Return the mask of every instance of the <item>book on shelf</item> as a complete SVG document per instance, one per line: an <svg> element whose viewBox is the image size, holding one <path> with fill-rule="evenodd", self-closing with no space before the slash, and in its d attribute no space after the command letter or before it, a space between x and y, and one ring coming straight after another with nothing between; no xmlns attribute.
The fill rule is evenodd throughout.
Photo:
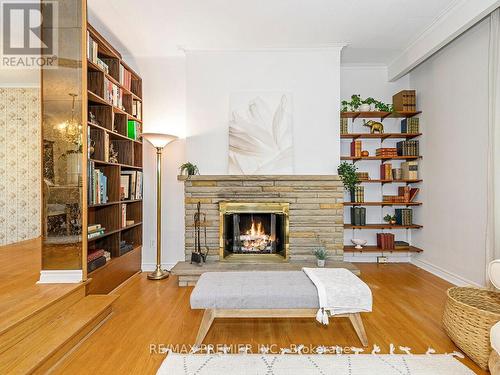
<svg viewBox="0 0 500 375"><path fill-rule="evenodd" d="M348 118L341 118L340 121L340 134L343 135L348 134Z"/></svg>
<svg viewBox="0 0 500 375"><path fill-rule="evenodd" d="M140 137L141 131L142 133L141 125L138 121L132 120L128 120L127 125L127 137L133 140L138 140Z"/></svg>
<svg viewBox="0 0 500 375"><path fill-rule="evenodd" d="M110 138L108 132L104 132L104 160L105 162L109 162L109 156Z"/></svg>
<svg viewBox="0 0 500 375"><path fill-rule="evenodd" d="M402 174L402 178L405 180L418 180L419 171L418 162L416 161L409 161L401 163Z"/></svg>
<svg viewBox="0 0 500 375"><path fill-rule="evenodd" d="M395 209L395 212L396 222L398 225L407 226L413 225L413 210L409 208L397 208L399 209Z"/></svg>
<svg viewBox="0 0 500 375"><path fill-rule="evenodd" d="M384 163L380 165L380 179L383 180L392 180L392 164L390 163Z"/></svg>
<svg viewBox="0 0 500 375"><path fill-rule="evenodd" d="M131 72L130 72L121 64L120 63L119 70L119 82L126 90L130 91L131 89L131 85L132 77Z"/></svg>
<svg viewBox="0 0 500 375"><path fill-rule="evenodd" d="M111 260L111 253L108 251L104 251L104 256L107 262Z"/></svg>
<svg viewBox="0 0 500 375"><path fill-rule="evenodd" d="M351 207L351 225L356 226L365 226L366 224L366 208L364 207Z"/></svg>
<svg viewBox="0 0 500 375"><path fill-rule="evenodd" d="M134 99L132 102L132 115L137 118L137 119L142 120L142 105L141 101Z"/></svg>
<svg viewBox="0 0 500 375"><path fill-rule="evenodd" d="M102 70L106 73L109 74L109 67L107 63L103 60L99 58L97 58L96 65Z"/></svg>
<svg viewBox="0 0 500 375"><path fill-rule="evenodd" d="M87 272L91 272L101 267L106 264L106 257L103 255L87 263Z"/></svg>
<svg viewBox="0 0 500 375"><path fill-rule="evenodd" d="M362 147L362 142L358 140L356 140L351 142L350 151L351 149L351 156L354 157L361 157Z"/></svg>
<svg viewBox="0 0 500 375"><path fill-rule="evenodd" d="M95 168L95 164L92 160L89 163L89 197L88 195L90 205L103 204L108 202L107 189L107 177L99 168Z"/></svg>
<svg viewBox="0 0 500 375"><path fill-rule="evenodd" d="M143 193L143 175L142 171L134 171L122 170L120 180L120 194L122 200L135 200L142 199Z"/></svg>
<svg viewBox="0 0 500 375"><path fill-rule="evenodd" d="M133 245L129 243L128 244L125 240L121 240L123 241L120 241L119 252L120 255L122 255L132 250L133 250Z"/></svg>
<svg viewBox="0 0 500 375"><path fill-rule="evenodd" d="M402 180L402 169L400 168L393 168L392 171L392 179L395 180Z"/></svg>
<svg viewBox="0 0 500 375"><path fill-rule="evenodd" d="M102 228L101 224L92 224L88 226L88 233L94 232Z"/></svg>
<svg viewBox="0 0 500 375"><path fill-rule="evenodd" d="M120 88L106 77L104 79L104 100L116 107L123 110L123 90Z"/></svg>
<svg viewBox="0 0 500 375"><path fill-rule="evenodd" d="M96 249L88 254L87 257L87 262L90 262L96 259L105 255L105 250L103 249Z"/></svg>
<svg viewBox="0 0 500 375"><path fill-rule="evenodd" d="M103 228L100 230L96 231L92 233L88 233L88 238L89 240L92 239L99 237L105 233L105 229Z"/></svg>
<svg viewBox="0 0 500 375"><path fill-rule="evenodd" d="M419 156L419 141L417 140L406 140L408 141L403 141L397 142L396 146L397 150L397 155L400 156Z"/></svg>
<svg viewBox="0 0 500 375"><path fill-rule="evenodd" d="M126 220L126 225L127 227L135 224L135 221L133 220Z"/></svg>
<svg viewBox="0 0 500 375"><path fill-rule="evenodd" d="M360 181L365 181L370 180L369 173L367 172L356 172L356 175Z"/></svg>
<svg viewBox="0 0 500 375"><path fill-rule="evenodd" d="M361 203L365 202L364 201L364 186L359 186L359 185L354 188L354 202Z"/></svg>
<svg viewBox="0 0 500 375"><path fill-rule="evenodd" d="M405 118L401 120L401 133L406 134L418 134L419 132L419 118L415 117L410 117L412 118Z"/></svg>
<svg viewBox="0 0 500 375"><path fill-rule="evenodd" d="M402 186L398 187L398 196L402 196L404 200L404 202L410 202L410 194L411 188L408 186Z"/></svg>
<svg viewBox="0 0 500 375"><path fill-rule="evenodd" d="M377 233L376 238L377 236L377 247L383 250L394 250L395 248L395 238L394 234L390 233Z"/></svg>
<svg viewBox="0 0 500 375"><path fill-rule="evenodd" d="M416 90L402 90L393 96L393 105L394 111L399 112L412 112L416 111Z"/></svg>
<svg viewBox="0 0 500 375"><path fill-rule="evenodd" d="M126 204L122 204L121 207L121 224L122 228L126 227L127 225L127 206Z"/></svg>
<svg viewBox="0 0 500 375"><path fill-rule="evenodd" d="M376 151L376 156L389 158L398 156L396 148L377 148Z"/></svg>
<svg viewBox="0 0 500 375"><path fill-rule="evenodd" d="M88 31L87 32L87 57L92 63L97 64L98 58L98 46L97 42L95 42Z"/></svg>

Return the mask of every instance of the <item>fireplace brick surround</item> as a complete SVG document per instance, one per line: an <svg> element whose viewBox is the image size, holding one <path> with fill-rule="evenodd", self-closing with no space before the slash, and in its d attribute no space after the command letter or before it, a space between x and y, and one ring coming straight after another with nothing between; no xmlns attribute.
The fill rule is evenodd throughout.
<svg viewBox="0 0 500 375"><path fill-rule="evenodd" d="M220 229L219 202L262 202L289 203L289 262L314 261L313 249L319 245L318 239L324 243L329 253L329 261L343 262L343 185L338 176L314 175L237 176L223 175L208 175L206 176L179 176L179 180L184 182L185 188L185 251L186 261L190 260L191 253L194 249L194 217L197 207L197 202L201 202L201 211L206 213L207 243L209 250L209 261L219 261L219 241Z"/></svg>

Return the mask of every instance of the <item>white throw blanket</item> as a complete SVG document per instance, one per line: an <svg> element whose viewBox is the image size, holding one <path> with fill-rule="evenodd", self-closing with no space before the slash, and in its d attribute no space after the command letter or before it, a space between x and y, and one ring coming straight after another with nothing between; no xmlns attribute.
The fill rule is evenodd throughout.
<svg viewBox="0 0 500 375"><path fill-rule="evenodd" d="M328 313L332 316L342 314L364 312L372 312L372 294L370 288L362 280L347 269L339 268L304 268L302 269L315 285L318 292L320 309L317 314L316 318L320 323L328 325Z"/></svg>

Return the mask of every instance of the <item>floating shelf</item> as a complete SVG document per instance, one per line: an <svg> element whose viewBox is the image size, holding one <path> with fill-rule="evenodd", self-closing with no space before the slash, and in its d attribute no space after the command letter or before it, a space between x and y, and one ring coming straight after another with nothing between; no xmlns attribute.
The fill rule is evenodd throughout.
<svg viewBox="0 0 500 375"><path fill-rule="evenodd" d="M341 112L341 118L350 118L354 119L359 118L379 118L382 120L388 117L391 118L407 118L412 117L421 113L421 111L410 111L390 112L372 111L367 112Z"/></svg>
<svg viewBox="0 0 500 375"><path fill-rule="evenodd" d="M344 224L344 228L347 229L358 229L362 230L367 229L365 230L376 229L420 229L424 226L415 224L411 225L406 225L378 224L369 224L362 226L357 226L349 224Z"/></svg>
<svg viewBox="0 0 500 375"><path fill-rule="evenodd" d="M418 206L423 204L420 202L404 202L400 203L392 202L343 202L344 206Z"/></svg>
<svg viewBox="0 0 500 375"><path fill-rule="evenodd" d="M381 134L375 133L377 134L367 133L352 133L350 134L341 134L341 139L380 139L384 140L389 138L394 139L412 139L418 137L422 135L422 133L416 133L412 134L406 133L385 133Z"/></svg>
<svg viewBox="0 0 500 375"><path fill-rule="evenodd" d="M385 161L392 160L415 160L420 159L423 157L421 156L401 156L391 157L375 156L361 157L345 156L341 156L340 160L345 160L360 161L367 160L365 161L372 160L381 160Z"/></svg>
<svg viewBox="0 0 500 375"><path fill-rule="evenodd" d="M387 180L375 179L371 179L369 180L360 180L360 183L379 183L383 184L390 183L408 183L406 184L415 183L420 183L424 180L420 179L414 180L410 179L402 180Z"/></svg>
<svg viewBox="0 0 500 375"><path fill-rule="evenodd" d="M360 252L358 253L369 252L391 252L389 253L398 252L413 252L418 253L423 252L423 249L418 248L414 246L410 246L406 248L403 248L391 250L384 250L376 246L366 246L361 249L362 250L357 249L356 250L354 246L344 246L344 252L351 253L355 253Z"/></svg>

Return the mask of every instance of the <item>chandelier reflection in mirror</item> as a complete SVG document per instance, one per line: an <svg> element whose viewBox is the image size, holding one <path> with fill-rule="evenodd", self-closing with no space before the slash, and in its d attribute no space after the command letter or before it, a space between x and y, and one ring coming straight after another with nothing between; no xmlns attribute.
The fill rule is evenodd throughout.
<svg viewBox="0 0 500 375"><path fill-rule="evenodd" d="M71 119L63 122L57 125L57 129L64 140L68 142L72 143L78 147L78 150L81 146L81 140L82 126L80 122L75 119L75 102L78 95L73 93L68 94L72 97Z"/></svg>

